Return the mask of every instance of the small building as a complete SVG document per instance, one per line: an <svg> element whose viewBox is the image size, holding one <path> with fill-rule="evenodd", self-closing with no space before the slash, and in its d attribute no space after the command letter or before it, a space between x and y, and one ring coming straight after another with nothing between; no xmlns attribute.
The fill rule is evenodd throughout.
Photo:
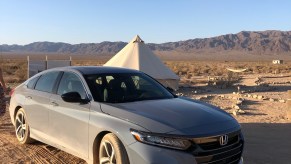
<svg viewBox="0 0 291 164"><path fill-rule="evenodd" d="M273 60L272 63L275 64L283 64L283 60Z"/></svg>

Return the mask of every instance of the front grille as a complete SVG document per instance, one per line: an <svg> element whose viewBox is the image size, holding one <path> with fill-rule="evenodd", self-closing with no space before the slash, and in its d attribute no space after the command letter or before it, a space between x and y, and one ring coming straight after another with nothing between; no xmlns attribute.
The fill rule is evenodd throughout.
<svg viewBox="0 0 291 164"><path fill-rule="evenodd" d="M192 147L191 153L194 155L196 160L198 164L236 164L238 163L240 159L242 154L244 141L243 140L240 134L241 133L240 131L236 131L225 135L229 136L228 137L228 143L225 145L221 146L220 143L220 137L222 136L217 136L200 138L196 138L192 139L193 143L194 143Z"/></svg>

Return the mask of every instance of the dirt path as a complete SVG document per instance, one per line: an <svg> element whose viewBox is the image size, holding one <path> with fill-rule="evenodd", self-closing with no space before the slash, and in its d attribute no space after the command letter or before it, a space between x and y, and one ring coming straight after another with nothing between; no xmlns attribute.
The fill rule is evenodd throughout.
<svg viewBox="0 0 291 164"><path fill-rule="evenodd" d="M17 140L15 136L13 124L12 126L8 112L8 109L6 109L6 112L0 114L0 163L26 163L49 164L53 163L64 164L68 163L82 164L86 162L76 157L65 152L50 146L39 142L33 144L25 145L20 145Z"/></svg>

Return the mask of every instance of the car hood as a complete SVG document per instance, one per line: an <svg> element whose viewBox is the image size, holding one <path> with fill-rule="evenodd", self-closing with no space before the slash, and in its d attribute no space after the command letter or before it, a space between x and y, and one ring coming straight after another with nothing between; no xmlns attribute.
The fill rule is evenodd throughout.
<svg viewBox="0 0 291 164"><path fill-rule="evenodd" d="M229 131L238 130L240 126L235 119L225 112L211 105L201 102L189 99L175 98L171 99L150 100L133 102L112 104L101 104L101 108L103 112L108 114L128 121L143 127L147 129L152 132L159 133L169 133L173 134L199 136L222 133Z"/></svg>

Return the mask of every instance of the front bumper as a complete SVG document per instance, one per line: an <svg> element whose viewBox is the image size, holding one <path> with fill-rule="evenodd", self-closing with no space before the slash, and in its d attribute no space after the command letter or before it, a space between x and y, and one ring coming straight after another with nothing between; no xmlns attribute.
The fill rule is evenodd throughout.
<svg viewBox="0 0 291 164"><path fill-rule="evenodd" d="M178 150L171 149L155 146L150 145L138 142L136 142L126 147L130 162L130 163L147 164L159 164L163 163L172 164L197 164L194 155L189 152L186 152ZM243 164L243 158L241 158L238 163L239 164Z"/></svg>
<svg viewBox="0 0 291 164"><path fill-rule="evenodd" d="M185 164L189 163L193 164L197 164L195 160L195 158L192 154L177 150L164 148L145 144L139 142L135 142L127 147L127 150L130 161L130 163L147 164L159 164L163 163L170 164L181 164L181 163Z"/></svg>

